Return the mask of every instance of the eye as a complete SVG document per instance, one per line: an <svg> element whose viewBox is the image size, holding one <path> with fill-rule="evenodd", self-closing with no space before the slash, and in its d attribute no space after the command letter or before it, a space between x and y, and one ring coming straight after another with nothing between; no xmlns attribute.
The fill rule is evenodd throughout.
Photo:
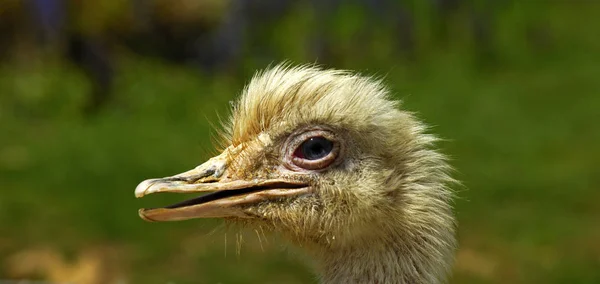
<svg viewBox="0 0 600 284"><path fill-rule="evenodd" d="M294 156L302 159L311 160L316 160L321 159L328 155L332 151L333 147L333 142L323 137L311 137L306 140L298 147L294 153Z"/></svg>
<svg viewBox="0 0 600 284"><path fill-rule="evenodd" d="M288 153L293 169L316 170L321 170L326 168L332 164L338 157L340 145L336 140L330 137L335 137L332 133L321 130L317 131L311 131L298 136L297 135L296 143L290 143L293 145L297 145L293 151Z"/></svg>

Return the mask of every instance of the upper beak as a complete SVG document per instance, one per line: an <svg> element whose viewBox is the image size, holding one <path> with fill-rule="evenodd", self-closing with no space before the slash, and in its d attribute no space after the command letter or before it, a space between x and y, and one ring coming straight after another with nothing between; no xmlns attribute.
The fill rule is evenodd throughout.
<svg viewBox="0 0 600 284"><path fill-rule="evenodd" d="M220 155L212 158L203 164L189 171L170 177L144 180L135 188L135 196L139 198L149 194L160 192L195 193L202 192L213 192L199 197L161 208L149 209L140 209L139 214L142 219L149 221L165 221L182 220L194 218L238 217L245 218L253 217L244 211L244 206L275 198L294 196L309 193L311 189L306 182L283 179L256 179L250 180L232 179L225 176L232 157L232 151L228 149Z"/></svg>

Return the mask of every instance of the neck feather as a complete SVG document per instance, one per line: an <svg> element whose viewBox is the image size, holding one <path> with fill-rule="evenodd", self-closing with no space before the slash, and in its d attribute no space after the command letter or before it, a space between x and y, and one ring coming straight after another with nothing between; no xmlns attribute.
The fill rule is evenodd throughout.
<svg viewBox="0 0 600 284"><path fill-rule="evenodd" d="M444 283L452 264L455 244L452 226L429 226L410 229L404 228L393 228L381 229L387 234L382 234L377 238L365 240L347 246L315 250L321 282L325 284L341 283ZM409 235L404 232L414 232Z"/></svg>

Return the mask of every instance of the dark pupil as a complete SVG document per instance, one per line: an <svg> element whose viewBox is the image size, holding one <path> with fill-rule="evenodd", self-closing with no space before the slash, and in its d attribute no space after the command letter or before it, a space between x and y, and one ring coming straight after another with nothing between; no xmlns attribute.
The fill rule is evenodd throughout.
<svg viewBox="0 0 600 284"><path fill-rule="evenodd" d="M303 157L308 160L315 160L320 159L326 156L331 152L333 147L333 143L323 137L312 137L305 141L300 147L301 152Z"/></svg>

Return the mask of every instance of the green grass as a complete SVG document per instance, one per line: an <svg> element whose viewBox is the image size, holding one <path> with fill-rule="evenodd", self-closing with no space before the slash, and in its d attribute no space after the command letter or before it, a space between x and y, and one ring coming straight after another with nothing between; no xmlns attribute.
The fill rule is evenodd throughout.
<svg viewBox="0 0 600 284"><path fill-rule="evenodd" d="M172 201L172 196L151 196L144 200L135 200L132 189L145 178L170 175L195 166L214 153L210 138L214 132L210 124L227 115L228 101L236 97L247 78L201 75L188 69L132 56L121 56L114 98L110 105L95 117L87 118L80 114L89 85L73 67L52 60L2 65L0 72L0 279L21 277L14 267L16 253L48 247L61 253L67 263L78 263L88 251L101 251L96 258L106 262L100 269L107 279L123 278L132 283L296 283L315 282L310 271L297 251L284 249L283 242L272 238L260 244L254 231L243 232L242 248L235 230L219 229L221 222L212 220L148 224L137 217L137 209ZM600 40L590 28L580 28L577 19L592 18L597 4L563 7L557 5L543 9L533 19L549 29L551 44L537 47L523 39L524 24L517 21L530 17L517 8L507 9L497 27L501 34L495 40L497 58L488 65L477 60L469 41L454 41L443 47L428 46L416 62L407 62L399 56L384 57L369 48L366 55L348 47L342 50L346 55L341 67L382 76L407 107L432 126L432 131L447 139L440 147L453 158L457 178L464 182L455 206L459 221L460 248L453 283L600 283L600 208L597 204L600 197L600 127ZM297 29L300 34L303 28L287 23L282 29ZM248 64L244 68L248 70L265 66ZM296 50L294 57L302 61L302 52ZM32 274L43 276L44 270Z"/></svg>

